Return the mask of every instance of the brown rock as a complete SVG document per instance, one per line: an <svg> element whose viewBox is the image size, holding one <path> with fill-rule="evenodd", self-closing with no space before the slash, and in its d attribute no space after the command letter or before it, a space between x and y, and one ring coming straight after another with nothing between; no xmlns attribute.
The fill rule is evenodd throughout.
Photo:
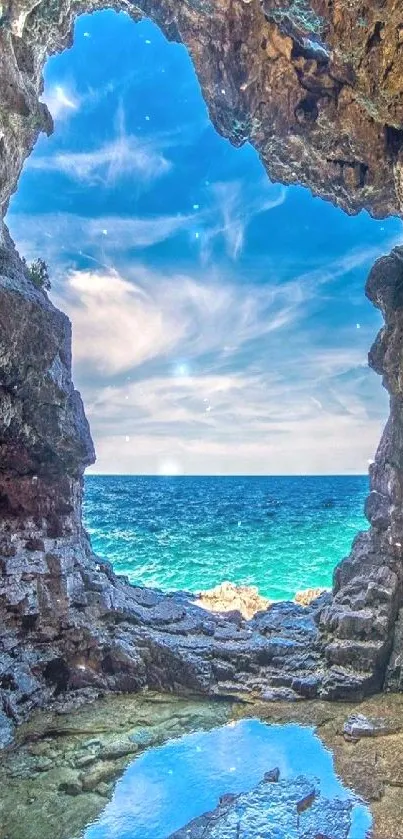
<svg viewBox="0 0 403 839"><path fill-rule="evenodd" d="M195 603L199 606L210 611L217 612L238 612L247 620L251 619L258 611L264 611L270 607L270 600L259 595L257 587L253 586L248 586L236 585L228 581L225 581L209 590L202 591L198 593Z"/></svg>
<svg viewBox="0 0 403 839"><path fill-rule="evenodd" d="M305 606L311 605L311 603L319 597L329 589L322 588L316 587L318 588L310 588L303 590L297 592L294 599L296 603Z"/></svg>

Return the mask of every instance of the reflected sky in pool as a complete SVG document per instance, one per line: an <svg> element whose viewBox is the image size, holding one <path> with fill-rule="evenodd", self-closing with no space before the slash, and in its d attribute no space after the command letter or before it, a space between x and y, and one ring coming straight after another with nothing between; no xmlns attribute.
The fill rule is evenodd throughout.
<svg viewBox="0 0 403 839"><path fill-rule="evenodd" d="M229 724L209 731L190 734L146 752L129 766L117 784L113 798L95 823L86 829L83 839L164 839L195 817L215 807L220 795L229 792L237 793L250 790L262 780L265 772L278 765L282 779L302 774L319 778L321 791L324 797L345 799L353 796L352 792L344 787L335 772L332 755L325 748L313 729L294 724L282 725L266 725L258 720L252 719ZM353 820L350 839L364 839L371 824L370 810L358 801L353 809Z"/></svg>

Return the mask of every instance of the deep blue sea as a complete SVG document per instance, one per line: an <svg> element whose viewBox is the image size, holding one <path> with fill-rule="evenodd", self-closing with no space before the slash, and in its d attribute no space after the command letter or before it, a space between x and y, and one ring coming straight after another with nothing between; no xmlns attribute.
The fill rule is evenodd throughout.
<svg viewBox="0 0 403 839"><path fill-rule="evenodd" d="M320 586L331 586L333 568L349 551L352 540L357 531L368 526L363 514L363 503L368 490L368 479L362 476L318 477L162 477L140 476L86 476L85 521L97 554L110 560L116 571L127 574L132 582L168 590L181 589L195 591L212 587L224 580L257 586L261 594L273 599L292 598L299 589Z"/></svg>

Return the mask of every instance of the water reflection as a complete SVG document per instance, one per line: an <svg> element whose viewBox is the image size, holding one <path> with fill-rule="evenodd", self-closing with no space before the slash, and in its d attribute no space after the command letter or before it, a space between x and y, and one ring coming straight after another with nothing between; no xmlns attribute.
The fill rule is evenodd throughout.
<svg viewBox="0 0 403 839"><path fill-rule="evenodd" d="M95 823L88 827L84 834L84 839L164 839L195 817L215 807L220 795L229 792L237 793L249 790L258 784L266 771L278 765L282 779L302 774L319 778L322 795L327 798L353 798L352 792L345 788L335 772L331 753L327 751L313 729L294 724L282 725L268 725L254 719L229 724L209 731L190 734L148 751L130 765L118 783L112 800ZM352 814L352 826L349 839L364 839L371 825L371 816L367 807L355 798Z"/></svg>

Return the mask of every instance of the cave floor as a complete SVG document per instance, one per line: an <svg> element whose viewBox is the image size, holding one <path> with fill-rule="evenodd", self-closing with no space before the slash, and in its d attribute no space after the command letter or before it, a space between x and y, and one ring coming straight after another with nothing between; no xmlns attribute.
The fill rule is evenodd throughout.
<svg viewBox="0 0 403 839"><path fill-rule="evenodd" d="M372 839L401 839L403 818L403 696L398 694L377 695L358 704L309 701L271 703L240 697L235 702L178 697L147 692L139 695L113 695L65 712L37 712L30 721L18 728L15 746L3 752L0 770L0 839L72 839L83 835L84 827L96 819L112 797L115 783L136 754L192 731L208 730L232 721L254 718L273 724L297 723L304 726L314 727L324 746L333 753L336 772L344 784L368 802L374 821ZM352 736L344 730L346 721L353 719ZM369 732L362 726L362 715L371 723ZM361 715L354 725L354 717Z"/></svg>

